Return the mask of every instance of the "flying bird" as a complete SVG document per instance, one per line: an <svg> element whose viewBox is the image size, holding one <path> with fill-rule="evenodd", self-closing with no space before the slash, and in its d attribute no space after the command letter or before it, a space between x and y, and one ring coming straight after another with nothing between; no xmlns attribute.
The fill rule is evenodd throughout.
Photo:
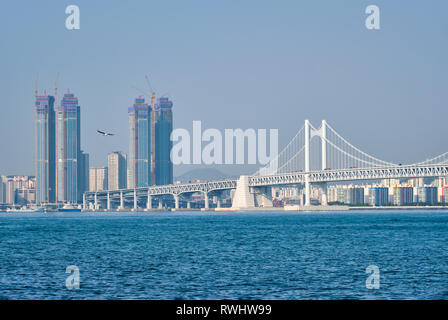
<svg viewBox="0 0 448 320"><path fill-rule="evenodd" d="M115 134L105 132L98 130L97 131L98 133L104 136L112 136Z"/></svg>

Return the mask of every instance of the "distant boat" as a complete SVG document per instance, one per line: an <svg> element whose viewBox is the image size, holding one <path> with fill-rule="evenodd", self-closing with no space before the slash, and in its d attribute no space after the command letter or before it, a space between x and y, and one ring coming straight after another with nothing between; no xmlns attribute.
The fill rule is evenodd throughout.
<svg viewBox="0 0 448 320"><path fill-rule="evenodd" d="M7 212L16 213L25 213L40 212L44 212L44 209L40 207L30 207L26 206L18 209L16 208L9 208L6 210Z"/></svg>
<svg viewBox="0 0 448 320"><path fill-rule="evenodd" d="M59 212L81 212L81 208L80 208L76 206L76 207L69 203L70 204L65 204L63 207L58 209Z"/></svg>

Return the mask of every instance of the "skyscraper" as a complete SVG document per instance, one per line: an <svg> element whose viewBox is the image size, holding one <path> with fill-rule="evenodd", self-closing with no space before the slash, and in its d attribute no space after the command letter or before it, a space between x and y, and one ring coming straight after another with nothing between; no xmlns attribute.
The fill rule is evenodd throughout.
<svg viewBox="0 0 448 320"><path fill-rule="evenodd" d="M79 191L78 186L78 166L81 159L80 140L80 108L78 104L78 100L73 94L68 91L62 98L60 105L57 109L56 121L57 169L57 201L75 203L80 200L78 194Z"/></svg>
<svg viewBox="0 0 448 320"><path fill-rule="evenodd" d="M5 202L5 188L4 184L5 185L3 181L3 176L0 175L0 204L6 203Z"/></svg>
<svg viewBox="0 0 448 320"><path fill-rule="evenodd" d="M158 99L158 101L154 108L155 120L155 181L156 185L173 184L173 165L171 161L170 153L172 148L172 142L170 138L173 128L172 108L173 104L168 98L163 97Z"/></svg>
<svg viewBox="0 0 448 320"><path fill-rule="evenodd" d="M51 203L55 202L56 181L55 178L56 171L55 160L56 147L55 142L55 126L54 97L46 94L38 96L36 90L35 113L35 155L36 187L36 203Z"/></svg>
<svg viewBox="0 0 448 320"><path fill-rule="evenodd" d="M78 162L78 202L81 203L83 197L83 193L89 191L89 153L84 153L81 149L80 156Z"/></svg>
<svg viewBox="0 0 448 320"><path fill-rule="evenodd" d="M127 174L126 155L120 152L113 152L108 154L108 190L126 189L127 181Z"/></svg>
<svg viewBox="0 0 448 320"><path fill-rule="evenodd" d="M108 172L107 174L108 168L106 167L102 167L100 168L90 168L89 171L89 191L92 192L98 191L102 191L107 189L108 181L107 183L108 176Z"/></svg>
<svg viewBox="0 0 448 320"><path fill-rule="evenodd" d="M150 168L151 156L151 107L145 102L144 98L140 97L135 99L135 103L130 107L128 108L130 137L129 144L129 160L128 164L129 168L129 183L128 188L147 186L151 184L151 172Z"/></svg>

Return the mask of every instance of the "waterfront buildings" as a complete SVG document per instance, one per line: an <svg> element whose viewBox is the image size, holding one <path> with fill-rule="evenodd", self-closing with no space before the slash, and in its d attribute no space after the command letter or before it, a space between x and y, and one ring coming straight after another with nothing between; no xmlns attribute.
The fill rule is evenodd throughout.
<svg viewBox="0 0 448 320"><path fill-rule="evenodd" d="M107 167L101 167L99 168L90 168L89 171L89 191L91 192L107 190L108 184L108 171Z"/></svg>
<svg viewBox="0 0 448 320"><path fill-rule="evenodd" d="M170 155L172 144L170 137L173 130L173 122L172 111L173 103L167 98L163 97L158 99L158 101L154 108L155 126L155 171L155 184L160 185L173 184L173 166Z"/></svg>
<svg viewBox="0 0 448 320"><path fill-rule="evenodd" d="M78 167L81 159L80 138L80 108L78 104L78 99L71 93L69 92L64 95L56 112L56 123L57 169L57 202L64 202L75 203L79 201L78 192L80 192L78 184L80 179L78 176L81 172Z"/></svg>
<svg viewBox="0 0 448 320"><path fill-rule="evenodd" d="M0 203L3 203L13 205L19 204L22 205L30 203L34 203L36 200L36 180L34 176L5 176L0 179Z"/></svg>
<svg viewBox="0 0 448 320"><path fill-rule="evenodd" d="M404 187L398 186L400 187L394 187L393 190L393 204L401 206L406 205L414 204L413 187Z"/></svg>
<svg viewBox="0 0 448 320"><path fill-rule="evenodd" d="M89 154L85 153L81 150L78 162L78 202L81 203L82 201L83 193L89 191Z"/></svg>
<svg viewBox="0 0 448 320"><path fill-rule="evenodd" d="M5 185L3 180L4 180L3 176L0 175L0 204L6 203L5 202Z"/></svg>
<svg viewBox="0 0 448 320"><path fill-rule="evenodd" d="M348 205L359 206L364 205L365 201L364 188L362 187L351 185L345 185L341 186L331 186L328 190L328 203L338 203Z"/></svg>
<svg viewBox="0 0 448 320"><path fill-rule="evenodd" d="M434 205L437 204L438 200L438 187L424 186L422 187L418 187L417 190L417 202L420 204L430 205Z"/></svg>
<svg viewBox="0 0 448 320"><path fill-rule="evenodd" d="M151 185L151 122L152 110L143 97L135 98L135 103L128 108L129 126L129 158L128 162L129 174L128 188L141 187Z"/></svg>
<svg viewBox="0 0 448 320"><path fill-rule="evenodd" d="M38 95L36 90L35 113L35 161L36 183L36 203L54 203L56 199L56 177L55 154L56 150L55 139L55 122L54 97L46 94L42 95Z"/></svg>
<svg viewBox="0 0 448 320"><path fill-rule="evenodd" d="M126 155L120 152L113 152L108 154L108 189L110 190L125 189L127 186L127 172Z"/></svg>
<svg viewBox="0 0 448 320"><path fill-rule="evenodd" d="M385 206L389 204L389 188L387 187L373 187L369 188L369 204L373 206Z"/></svg>

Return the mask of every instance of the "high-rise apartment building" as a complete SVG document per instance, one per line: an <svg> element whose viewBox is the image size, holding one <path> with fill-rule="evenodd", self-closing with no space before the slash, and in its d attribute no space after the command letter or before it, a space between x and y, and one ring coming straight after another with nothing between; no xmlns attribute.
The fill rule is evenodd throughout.
<svg viewBox="0 0 448 320"><path fill-rule="evenodd" d="M108 189L110 190L125 189L127 185L127 172L126 155L120 152L113 152L108 154Z"/></svg>
<svg viewBox="0 0 448 320"><path fill-rule="evenodd" d="M145 101L143 97L138 97L132 106L128 108L129 122L129 158L128 162L129 172L129 183L128 188L147 186L151 184L151 123L152 109Z"/></svg>
<svg viewBox="0 0 448 320"><path fill-rule="evenodd" d="M413 187L394 187L393 190L393 204L401 206L406 205L412 204L414 202L413 195Z"/></svg>
<svg viewBox="0 0 448 320"><path fill-rule="evenodd" d="M35 177L29 176L7 176L3 178L5 190L4 195L4 200L0 202L0 203L13 204L25 204L34 203L36 200L36 181Z"/></svg>
<svg viewBox="0 0 448 320"><path fill-rule="evenodd" d="M167 98L163 97L158 99L157 103L154 108L155 124L155 158L155 184L159 185L172 184L173 182L173 166L170 155L172 147L171 135L173 128L173 120L172 111L173 103Z"/></svg>
<svg viewBox="0 0 448 320"><path fill-rule="evenodd" d="M5 186L4 179L5 179L4 177L0 175L0 204L6 203L5 202Z"/></svg>
<svg viewBox="0 0 448 320"><path fill-rule="evenodd" d="M35 113L35 156L36 188L36 203L54 203L56 199L56 165L55 161L56 157L55 133L55 124L54 97L46 94L42 95L38 95L36 90Z"/></svg>
<svg viewBox="0 0 448 320"><path fill-rule="evenodd" d="M108 182L108 171L107 167L102 167L100 168L90 168L89 171L89 191L92 192L107 190Z"/></svg>
<svg viewBox="0 0 448 320"><path fill-rule="evenodd" d="M78 162L78 202L81 203L82 201L83 193L89 191L89 154L82 151L81 150Z"/></svg>
<svg viewBox="0 0 448 320"><path fill-rule="evenodd" d="M385 206L389 204L389 188L387 187L370 187L369 190L369 201L370 205L377 206Z"/></svg>
<svg viewBox="0 0 448 320"><path fill-rule="evenodd" d="M78 166L81 159L80 140L80 108L78 104L78 100L72 93L68 92L63 97L59 106L56 111L56 125L57 167L57 181L56 185L57 191L57 201L62 202L77 203L80 198L78 195L79 189L78 184L79 180L78 173Z"/></svg>
<svg viewBox="0 0 448 320"><path fill-rule="evenodd" d="M417 190L417 202L421 204L432 205L434 205L438 203L438 187L425 186L423 187L418 187Z"/></svg>

